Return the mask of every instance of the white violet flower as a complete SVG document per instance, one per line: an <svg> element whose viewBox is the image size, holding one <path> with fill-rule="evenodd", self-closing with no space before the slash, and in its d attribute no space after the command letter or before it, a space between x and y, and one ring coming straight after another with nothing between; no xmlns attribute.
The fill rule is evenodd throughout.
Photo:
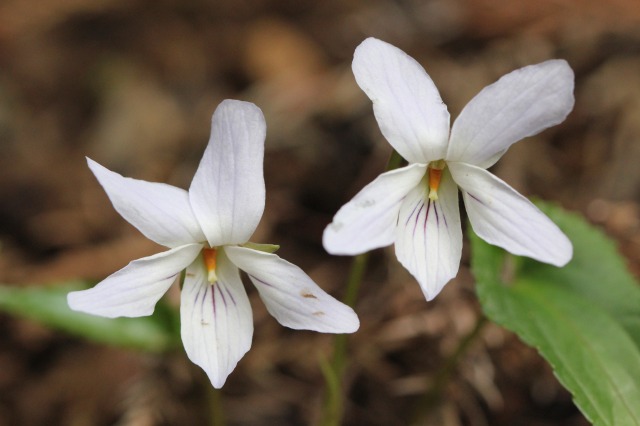
<svg viewBox="0 0 640 426"><path fill-rule="evenodd" d="M214 387L220 388L251 345L253 331L252 310L238 271L244 270L257 289L269 312L285 327L332 333L349 333L358 330L359 322L353 310L327 294L299 268L271 253L273 246L248 243L263 213L265 202L265 186L263 174L263 162L266 127L261 110L252 103L227 100L221 103L213 115L211 137L188 191L169 185L125 178L88 159L89 166L107 193L116 210L151 240L168 247L168 251L133 261L101 282L91 289L69 293L68 302L71 309L105 317L138 317L152 314L156 303L170 287L182 270L186 270L181 296L181 336L188 358L205 370Z"/></svg>
<svg viewBox="0 0 640 426"><path fill-rule="evenodd" d="M552 60L513 71L485 88L469 102L449 130L449 114L433 82L419 63L398 48L370 37L356 49L352 66L357 83L373 102L374 113L382 133L395 150L409 162L408 166L384 173L364 188L339 210L323 235L324 248L331 254L353 255L395 243L395 252L399 261L418 281L427 300L433 299L458 272L462 246L462 234L458 200L459 187L472 228L481 238L514 254L527 256L552 265L563 266L571 259L573 249L570 241L555 224L528 200L487 170L516 142L563 121L573 107L574 75L565 60Z"/></svg>

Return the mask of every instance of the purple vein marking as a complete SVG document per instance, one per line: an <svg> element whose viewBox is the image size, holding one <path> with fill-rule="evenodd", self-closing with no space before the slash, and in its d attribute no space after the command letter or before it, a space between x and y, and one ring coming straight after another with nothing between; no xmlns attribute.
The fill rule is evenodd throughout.
<svg viewBox="0 0 640 426"><path fill-rule="evenodd" d="M207 287L205 290L205 298L206 296L206 292L209 291L209 287L212 287L211 292L211 299L213 308L214 318L216 315L216 310L215 291L215 287L211 286L207 286Z"/></svg>
<svg viewBox="0 0 640 426"><path fill-rule="evenodd" d="M194 302L194 306L197 306L199 303L199 299L202 294L202 293L200 290L196 295L195 301ZM205 288L205 292L202 298L202 302L200 302L201 307L202 306L204 302L204 300L206 296L206 286Z"/></svg>
<svg viewBox="0 0 640 426"><path fill-rule="evenodd" d="M223 292L221 288L220 290L218 287L220 287L216 285L215 288L217 288L219 292L224 304L225 308L227 308L227 302Z"/></svg>
<svg viewBox="0 0 640 426"><path fill-rule="evenodd" d="M225 287L227 294L231 300L231 301L235 306L236 304L236 302L233 296L233 295L229 289L230 288Z"/></svg>
<svg viewBox="0 0 640 426"><path fill-rule="evenodd" d="M448 230L448 224L444 210L444 207L442 210L442 214L445 225L445 226ZM458 208L457 206L456 208Z"/></svg>
<svg viewBox="0 0 640 426"><path fill-rule="evenodd" d="M401 207L402 205L402 204L404 200L406 197L406 195L396 202L399 203ZM400 218L399 213L396 219L396 227L397 225L398 227ZM392 204L391 209L393 206Z"/></svg>
<svg viewBox="0 0 640 426"><path fill-rule="evenodd" d="M248 274L250 277L261 284L266 285L266 286L274 288L274 286L260 279L259 279L253 275Z"/></svg>
<svg viewBox="0 0 640 426"><path fill-rule="evenodd" d="M470 197L482 205L485 205L485 203L477 197L472 194L468 192L466 192Z"/></svg>
<svg viewBox="0 0 640 426"><path fill-rule="evenodd" d="M429 198L427 209L425 216L424 223L424 230L426 233L426 231L430 209L432 205L432 202ZM434 208L435 210L435 206L434 204Z"/></svg>
<svg viewBox="0 0 640 426"><path fill-rule="evenodd" d="M405 226L407 226L410 220L418 206L422 202L421 198L416 204L411 213L407 218L406 223L405 221Z"/></svg>
<svg viewBox="0 0 640 426"><path fill-rule="evenodd" d="M191 321L193 321L193 317L197 311L197 305L200 304L200 312L202 317L204 313L204 305L206 297L207 287L205 287L204 295L200 290L196 295L196 296L194 304L194 308L192 312L191 319ZM201 301L199 302L200 295L202 295L203 296Z"/></svg>
<svg viewBox="0 0 640 426"><path fill-rule="evenodd" d="M271 284L256 277L254 275L248 274L249 277L253 280L254 280L254 284L259 283L257 284L261 284L290 297L292 297L290 292L276 285ZM257 288L259 292L261 288L256 287ZM288 305L287 308L289 308Z"/></svg>
<svg viewBox="0 0 640 426"><path fill-rule="evenodd" d="M422 204L416 215L413 232L414 237L419 218L420 214L424 207L424 201L423 203L421 199ZM427 211L427 217L428 215L428 209Z"/></svg>
<svg viewBox="0 0 640 426"><path fill-rule="evenodd" d="M439 216L436 204L434 200L433 207L434 205L434 210L436 217L436 221L438 228L439 226Z"/></svg>

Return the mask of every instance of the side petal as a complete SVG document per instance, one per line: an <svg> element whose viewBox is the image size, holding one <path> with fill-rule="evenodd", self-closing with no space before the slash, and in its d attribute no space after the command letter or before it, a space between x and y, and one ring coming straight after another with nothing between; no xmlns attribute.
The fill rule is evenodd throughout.
<svg viewBox="0 0 640 426"><path fill-rule="evenodd" d="M253 332L253 324L251 307L237 268L229 260L222 250L218 250L217 282L213 284L208 282L203 260L199 258L188 267L181 295L181 336L188 358L204 370L215 388L221 388L239 361L250 348Z"/></svg>
<svg viewBox="0 0 640 426"><path fill-rule="evenodd" d="M312 279L299 268L275 255L243 247L225 247L229 259L241 269L245 271L256 287L269 312L282 325L295 329L303 329L329 333L353 333L359 328L359 321L357 316L351 308L335 299L322 290Z"/></svg>
<svg viewBox="0 0 640 426"><path fill-rule="evenodd" d="M188 266L198 255L202 248L201 244L189 244L154 255L133 261L125 267L106 278L91 289L80 291L70 292L67 297L69 307L73 310L110 318L121 317L137 317L151 315L157 302L164 294L175 280L179 272Z"/></svg>
<svg viewBox="0 0 640 426"><path fill-rule="evenodd" d="M221 103L213 114L211 136L189 190L191 205L211 247L246 242L254 232L263 213L265 202L265 186L263 172L264 145L266 134L266 124L261 110L252 103L233 100L226 100Z"/></svg>
<svg viewBox="0 0 640 426"><path fill-rule="evenodd" d="M357 83L373 102L374 112L382 133L392 146L409 162L424 163L444 158L449 132L449 114L434 83L421 65L403 51L385 42L369 37L355 49L352 67Z"/></svg>
<svg viewBox="0 0 640 426"><path fill-rule="evenodd" d="M539 64L528 66L514 71L504 76L493 84L486 87L468 103L453 124L446 160L468 163L487 169L498 160L499 154L521 139L534 135L547 128L562 122L573 108L574 102L574 74L565 60L550 60Z"/></svg>
<svg viewBox="0 0 640 426"><path fill-rule="evenodd" d="M557 266L563 266L571 259L573 250L571 242L552 221L528 200L504 182L484 169L463 163L449 163L453 177L462 190L466 210L473 229L481 238L514 254L528 257Z"/></svg>
<svg viewBox="0 0 640 426"><path fill-rule="evenodd" d="M396 256L400 262L418 281L427 300L432 300L452 278L456 276L459 268L462 246L462 236L457 189L448 171L445 168L438 192L438 199L433 201L428 198L428 190L426 182L412 190L403 202L400 212L395 247Z"/></svg>
<svg viewBox="0 0 640 426"><path fill-rule="evenodd" d="M105 190L114 207L118 213L147 237L157 243L169 247L176 247L186 244L205 241L199 224L191 208L187 191L167 184L150 182L124 177L107 169L91 159L87 158L89 167Z"/></svg>
<svg viewBox="0 0 640 426"><path fill-rule="evenodd" d="M323 244L328 253L334 254L349 255L363 253L372 249L391 245L395 239L395 231L401 203L407 193L419 183L427 171L427 165L413 164L406 167L390 171L382 174L365 187L336 213L331 224L325 230L323 236Z"/></svg>

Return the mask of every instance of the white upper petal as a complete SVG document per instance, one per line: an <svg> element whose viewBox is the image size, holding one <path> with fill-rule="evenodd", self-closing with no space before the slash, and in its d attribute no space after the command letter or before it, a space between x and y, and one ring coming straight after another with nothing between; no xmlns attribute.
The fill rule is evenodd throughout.
<svg viewBox="0 0 640 426"><path fill-rule="evenodd" d="M191 208L187 191L173 186L161 183L155 183L124 177L107 169L91 159L87 158L88 165L104 189L118 213L139 230L148 238L162 245L169 247L176 247L186 244L204 241L204 236Z"/></svg>
<svg viewBox="0 0 640 426"><path fill-rule="evenodd" d="M395 231L399 212L402 201L409 191L417 185L425 174L427 166L418 164L413 164L403 168L394 170L384 173L362 189L355 197L341 208L335 215L331 224L325 229L323 237L323 244L328 253L350 255L362 253L373 249L390 245L395 239Z"/></svg>
<svg viewBox="0 0 640 426"><path fill-rule="evenodd" d="M210 245L216 246L246 242L254 232L263 213L265 202L265 186L263 172L264 145L266 134L265 120L260 109L252 103L233 100L226 100L221 103L213 114L211 136L209 142L191 185L189 192L192 207Z"/></svg>
<svg viewBox="0 0 640 426"><path fill-rule="evenodd" d="M164 294L174 281L178 273L189 265L198 255L203 245L198 244L189 244L166 251L158 254L133 261L125 267L106 278L91 289L80 291L70 292L67 298L69 307L74 310L110 318L119 317L135 317L151 315L157 302Z"/></svg>
<svg viewBox="0 0 640 426"><path fill-rule="evenodd" d="M448 163L456 183L461 187L468 216L474 231L487 242L503 248L513 254L527 256L539 261L563 267L571 258L573 250L571 242L552 221L528 200L504 182L484 169L463 163Z"/></svg>
<svg viewBox="0 0 640 426"><path fill-rule="evenodd" d="M526 137L534 135L547 128L562 122L573 108L574 102L574 74L565 60L550 60L539 64L528 66L514 71L504 76L493 84L486 87L468 103L454 123L451 132L450 143L446 158L450 161L463 162L487 168L497 161L499 154L507 149L514 143Z"/></svg>
<svg viewBox="0 0 640 426"><path fill-rule="evenodd" d="M246 272L256 287L269 312L280 324L295 329L303 329L329 333L348 333L355 332L359 327L359 321L357 316L351 308L335 299L322 290L313 280L298 267L282 259L276 255L236 246L224 248L233 263Z"/></svg>
<svg viewBox="0 0 640 426"><path fill-rule="evenodd" d="M409 162L424 163L444 158L449 132L449 114L433 82L422 66L403 51L385 42L369 37L359 45L355 51L352 67L357 83L373 102L374 112L382 133L392 146Z"/></svg>
<svg viewBox="0 0 640 426"><path fill-rule="evenodd" d="M426 181L409 193L403 202L400 210L395 248L396 256L401 263L418 281L427 300L432 300L452 278L456 276L459 268L462 246L462 236L457 189L448 171L444 170L438 193L438 200L432 202L428 197L428 191Z"/></svg>
<svg viewBox="0 0 640 426"><path fill-rule="evenodd" d="M218 249L217 270L218 281L212 285L207 280L207 273L201 256L188 267L181 295L181 336L187 355L191 361L203 368L215 388L221 388L239 361L250 348L253 332L253 324L251 307L237 269L226 256L223 249Z"/></svg>

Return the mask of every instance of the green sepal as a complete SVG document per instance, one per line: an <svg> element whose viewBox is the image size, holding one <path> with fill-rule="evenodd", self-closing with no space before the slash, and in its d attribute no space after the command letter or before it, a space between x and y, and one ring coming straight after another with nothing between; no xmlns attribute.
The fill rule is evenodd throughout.
<svg viewBox="0 0 640 426"><path fill-rule="evenodd" d="M248 242L241 245L243 247L272 254L279 250L280 246L281 245L271 244L263 244Z"/></svg>

